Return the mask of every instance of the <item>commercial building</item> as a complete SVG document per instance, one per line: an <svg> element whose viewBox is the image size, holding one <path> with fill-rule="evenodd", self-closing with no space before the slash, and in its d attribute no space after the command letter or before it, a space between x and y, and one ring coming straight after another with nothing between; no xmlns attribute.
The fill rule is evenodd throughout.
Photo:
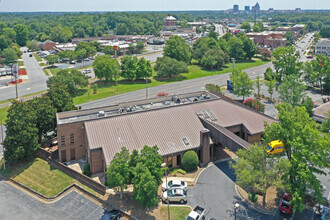
<svg viewBox="0 0 330 220"><path fill-rule="evenodd" d="M260 6L258 2L257 2L255 6L252 6L252 11L255 12L259 12L260 10Z"/></svg>
<svg viewBox="0 0 330 220"><path fill-rule="evenodd" d="M327 102L317 107L313 110L313 116L312 118L317 121L317 122L322 123L325 118L330 116L326 114L330 111L330 101Z"/></svg>
<svg viewBox="0 0 330 220"><path fill-rule="evenodd" d="M52 41L46 40L48 41L42 42L38 42L37 45L38 48L45 51L52 50L54 50L56 43Z"/></svg>
<svg viewBox="0 0 330 220"><path fill-rule="evenodd" d="M330 56L330 38L320 38L316 44L315 47L315 53L316 55L321 54L328 56Z"/></svg>
<svg viewBox="0 0 330 220"><path fill-rule="evenodd" d="M142 42L146 43L149 39L155 37L152 35L115 35L111 36L94 37L78 38L72 38L71 41L72 43L77 44L80 42L85 41L85 42L98 41L118 41L137 42Z"/></svg>
<svg viewBox="0 0 330 220"><path fill-rule="evenodd" d="M244 105L222 95L202 91L197 92L129 102L116 104L105 107L57 113L57 131L59 160L63 162L86 158L91 168L92 173L104 172L107 165L109 165L115 154L124 146L130 151L135 149L140 150L146 145L151 146L157 145L164 160L170 167L176 167L180 165L183 154L189 150L195 150L202 165L212 161L220 148L226 147L235 152L237 149L250 147L250 143L258 142L264 133L264 121L271 124L277 121L263 114L255 111Z"/></svg>
<svg viewBox="0 0 330 220"><path fill-rule="evenodd" d="M259 44L261 46L273 49L281 46L285 46L287 42L287 40L285 37L285 32L275 31L266 31L262 32L257 32L247 33L246 36L248 36L255 44Z"/></svg>
<svg viewBox="0 0 330 220"><path fill-rule="evenodd" d="M233 12L238 13L239 11L239 6L237 5L233 5Z"/></svg>

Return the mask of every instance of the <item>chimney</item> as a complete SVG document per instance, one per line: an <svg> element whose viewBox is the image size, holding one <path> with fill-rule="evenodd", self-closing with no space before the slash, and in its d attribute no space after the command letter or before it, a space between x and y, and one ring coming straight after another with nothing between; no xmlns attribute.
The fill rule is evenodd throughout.
<svg viewBox="0 0 330 220"><path fill-rule="evenodd" d="M203 165L208 164L206 163L210 162L210 131L208 129L204 129L200 131L200 137L201 155L201 160Z"/></svg>

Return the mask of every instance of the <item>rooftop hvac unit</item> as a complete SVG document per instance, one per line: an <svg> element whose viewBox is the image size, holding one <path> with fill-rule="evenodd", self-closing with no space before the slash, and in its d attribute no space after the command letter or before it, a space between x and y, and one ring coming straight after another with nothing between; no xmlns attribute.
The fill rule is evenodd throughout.
<svg viewBox="0 0 330 220"><path fill-rule="evenodd" d="M100 117L104 117L105 116L105 112L103 111L99 111L98 116Z"/></svg>

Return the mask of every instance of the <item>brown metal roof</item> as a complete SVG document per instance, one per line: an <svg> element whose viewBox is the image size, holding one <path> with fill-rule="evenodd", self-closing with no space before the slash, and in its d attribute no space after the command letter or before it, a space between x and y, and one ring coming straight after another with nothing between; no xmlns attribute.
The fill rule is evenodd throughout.
<svg viewBox="0 0 330 220"><path fill-rule="evenodd" d="M194 103L149 111L139 112L116 116L108 118L85 122L85 126L90 150L91 149L102 147L106 163L109 164L115 154L124 146L131 151L134 149L140 149L145 145L151 146L156 145L159 147L161 155L168 155L174 153L196 148L200 146L200 132L204 127L195 112L210 110L218 120L214 122L224 127L228 127L243 123L248 130L252 134L263 132L264 128L264 121L271 123L276 121L265 116L222 99L217 99L198 103ZM183 141L186 137L190 144L186 145Z"/></svg>

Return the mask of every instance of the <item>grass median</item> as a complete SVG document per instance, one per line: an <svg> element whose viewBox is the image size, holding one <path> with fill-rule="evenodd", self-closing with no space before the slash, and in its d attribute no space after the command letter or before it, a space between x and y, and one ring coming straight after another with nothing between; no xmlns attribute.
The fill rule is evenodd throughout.
<svg viewBox="0 0 330 220"><path fill-rule="evenodd" d="M38 54L34 53L33 54L33 55L38 62L41 62L42 60L40 56Z"/></svg>
<svg viewBox="0 0 330 220"><path fill-rule="evenodd" d="M170 213L171 219L180 220L185 220L189 213L190 213L191 209L190 207L186 206L170 206ZM164 219L168 219L168 207L166 206L162 206L161 209L162 216Z"/></svg>
<svg viewBox="0 0 330 220"><path fill-rule="evenodd" d="M12 177L18 182L48 197L55 196L59 193L64 189L74 183L76 183L80 185L87 190L95 194L98 194L91 189L83 185L79 182L61 171L49 165L46 161L39 158L33 160L25 163L15 163L15 165L11 165L4 170L2 166L0 169L0 174L8 178Z"/></svg>
<svg viewBox="0 0 330 220"><path fill-rule="evenodd" d="M99 89L98 87L97 93L94 94L91 86L86 89L82 94L73 98L75 106L76 105L100 99L138 90L146 88L146 84L145 80L128 81L121 78L119 78L118 84L118 88L119 94L117 91L116 83L112 82L99 84ZM182 81L214 75L222 74L227 73L232 71L232 64L227 64L220 70L216 70L212 71L203 69L201 66L196 65L192 65L188 66L189 72L170 79L157 79L156 73L153 71L153 76L148 79L148 88L153 87L174 82ZM249 61L239 62L235 64L235 67L241 69L246 69L266 64L269 61L262 61L259 59Z"/></svg>

